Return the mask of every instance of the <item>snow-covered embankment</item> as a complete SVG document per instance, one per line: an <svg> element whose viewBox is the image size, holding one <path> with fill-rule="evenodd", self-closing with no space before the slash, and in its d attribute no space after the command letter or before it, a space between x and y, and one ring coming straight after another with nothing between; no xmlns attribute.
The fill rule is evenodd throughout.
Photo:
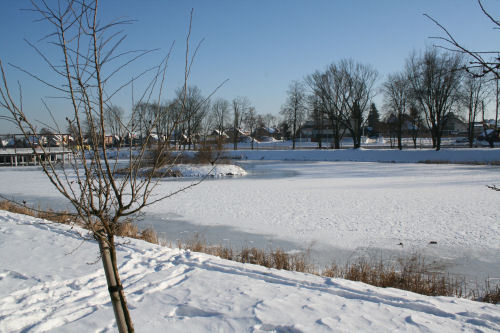
<svg viewBox="0 0 500 333"><path fill-rule="evenodd" d="M458 149L441 149L439 152L431 149L409 149L405 150L387 149L345 149L333 150L329 149L321 150L314 149L304 150L240 150L234 151L228 150L225 154L229 157L246 160L277 160L300 161L343 161L376 162L414 163L425 162L439 162L462 163L476 162L483 163L500 162L500 149L479 148L471 149L464 148Z"/></svg>
<svg viewBox="0 0 500 333"><path fill-rule="evenodd" d="M500 306L447 297L427 297L400 290L377 288L361 283L278 270L227 261L207 255L166 248L135 240L121 239L118 254L119 266L136 330L140 332L206 332L213 331L236 332L296 332L415 331L448 332L465 331L498 332L500 328ZM103 273L98 260L97 245L92 241L82 242L80 234L85 234L84 230L12 213L0 211L0 332L45 331L84 332L91 331L110 332L116 329Z"/></svg>

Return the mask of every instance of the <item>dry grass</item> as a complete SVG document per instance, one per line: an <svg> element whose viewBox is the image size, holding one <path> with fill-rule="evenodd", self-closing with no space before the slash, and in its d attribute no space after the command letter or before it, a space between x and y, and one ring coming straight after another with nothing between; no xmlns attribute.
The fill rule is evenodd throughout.
<svg viewBox="0 0 500 333"><path fill-rule="evenodd" d="M229 164L229 159L225 158L222 146L208 145L200 145L198 150L194 153L188 152L189 153L163 151L160 156L158 151L152 151L148 164L152 166L154 161L158 161L158 166L165 166L179 164Z"/></svg>
<svg viewBox="0 0 500 333"><path fill-rule="evenodd" d="M39 209L41 208L36 209L23 205L16 204L10 201L2 200L0 203L0 210L9 211L15 213L22 214L58 223L67 224L75 224L81 227L85 228L85 223L75 215L67 211L56 212L49 208L45 210ZM149 228L143 230L139 230L138 227L130 222L126 222L119 224L116 234L118 236L128 237L143 240L151 243L158 244L158 240L156 232L153 229Z"/></svg>
<svg viewBox="0 0 500 333"><path fill-rule="evenodd" d="M469 161L457 162L446 160L423 160L418 162L418 163L427 164L450 164L471 165L493 165L495 166L500 165L500 161L492 161L488 162L480 161Z"/></svg>
<svg viewBox="0 0 500 333"><path fill-rule="evenodd" d="M314 265L309 264L308 253L290 254L281 249L271 249L268 251L254 247L243 247L239 252L232 248L219 245L209 245L203 237L196 234L183 242L178 242L177 246L182 249L214 255L218 256L222 258L243 263L248 263L271 268L310 273L315 273Z"/></svg>
<svg viewBox="0 0 500 333"><path fill-rule="evenodd" d="M136 238L141 239L147 242L149 242L155 244L159 244L158 238L157 234L155 230L151 228L147 228L140 231L138 237L133 237Z"/></svg>
<svg viewBox="0 0 500 333"><path fill-rule="evenodd" d="M479 301L497 304L500 297L500 286L491 287L488 283L486 288L477 288L467 292L464 280L442 272L442 268L434 262L427 263L424 257L418 254L414 254L407 257L403 257L391 262L377 261L365 258L361 258L341 266L334 264L320 271L311 262L309 252L296 254L290 254L281 249L271 249L267 251L253 247L244 247L239 251L220 245L209 245L199 234L182 242L178 242L177 246L182 249L214 255L226 259L243 263L249 263L271 268L302 272L333 278L341 278L349 280L362 282L379 287L400 289L431 296L447 296L464 297Z"/></svg>
<svg viewBox="0 0 500 333"><path fill-rule="evenodd" d="M406 290L421 294L432 296L455 296L460 297L464 296L463 285L463 281L436 270L435 264L427 264L422 256L415 254L405 258L400 258L394 262L375 261L364 258L361 258L354 262L341 266L333 265L322 272L323 276L342 278L350 280L363 282L369 284L380 287L388 287Z"/></svg>
<svg viewBox="0 0 500 333"><path fill-rule="evenodd" d="M130 222L126 222L119 225L117 231L116 229L116 234L120 236L126 237L137 238L133 236L135 236L139 234L139 232L138 227L134 224Z"/></svg>
<svg viewBox="0 0 500 333"><path fill-rule="evenodd" d="M230 163L228 158L224 157L224 154L222 146L212 145L202 145L192 159L191 163L198 164L228 164Z"/></svg>
<svg viewBox="0 0 500 333"><path fill-rule="evenodd" d="M66 211L54 212L51 208L44 210L31 208L25 205L19 205L9 201L3 200L0 203L0 210L4 210L12 212L26 215L44 219L59 223L67 224L75 222L78 222L74 215ZM82 223L76 223L80 225Z"/></svg>
<svg viewBox="0 0 500 333"><path fill-rule="evenodd" d="M446 160L423 160L418 162L418 163L429 164L450 164L453 162Z"/></svg>
<svg viewBox="0 0 500 333"><path fill-rule="evenodd" d="M472 296L471 298L476 301L478 301L495 304L499 304L500 302L500 285L497 283L496 285L492 286L490 282L490 280L486 280L484 287L482 289L478 289L474 290L471 292Z"/></svg>
<svg viewBox="0 0 500 333"><path fill-rule="evenodd" d="M488 303L497 304L500 302L500 287L497 285L495 288L489 291L488 291L479 298L475 299L476 301L480 301Z"/></svg>
<svg viewBox="0 0 500 333"><path fill-rule="evenodd" d="M465 282L442 272L440 268L434 263L426 263L425 258L417 254L390 262L378 261L362 258L342 266L333 264L320 272L311 262L309 250L304 253L290 254L281 249L271 249L267 251L253 247L243 247L240 251L236 251L230 247L219 245L209 245L204 238L197 234L195 236L177 244L178 248L214 255L228 260L259 265L271 268L315 274L326 277L337 278L363 282L372 285L386 288L388 287L402 289L429 296L447 296L466 297L478 301L498 304L500 299L500 284L492 285L487 280L484 288L473 289L466 293ZM67 212L42 211L19 205L6 201L0 201L0 210L4 210L36 217L67 224L73 222L78 223L74 216ZM156 232L150 228L139 230L137 226L130 222L125 222L120 225L116 235L143 240L155 244L160 244Z"/></svg>
<svg viewBox="0 0 500 333"><path fill-rule="evenodd" d="M148 153L148 158L143 160L137 168L140 170L139 174L143 176L150 176L154 178L173 177L182 177L182 173L178 170L174 170L172 167L179 164L184 164L205 165L209 164L213 165L218 164L231 164L228 158L224 156L222 147L218 147L217 145L201 145L198 151L194 152L190 151L186 153L181 152L163 151L153 150ZM115 175L126 175L130 173L130 168L122 168L115 171ZM152 167L156 164L156 171L152 172Z"/></svg>

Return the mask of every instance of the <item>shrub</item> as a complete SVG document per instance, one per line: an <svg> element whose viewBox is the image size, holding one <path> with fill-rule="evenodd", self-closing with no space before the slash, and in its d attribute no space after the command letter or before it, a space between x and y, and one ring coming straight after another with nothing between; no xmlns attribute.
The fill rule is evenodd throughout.
<svg viewBox="0 0 500 333"><path fill-rule="evenodd" d="M4 210L9 211L15 213L22 214L38 218L49 220L53 222L68 224L72 222L76 222L77 224L81 224L76 218L74 214L72 214L67 211L54 212L52 209L43 210L39 208L37 209L31 208L25 205L21 205L7 200L2 200L0 203L0 210Z"/></svg>
<svg viewBox="0 0 500 333"><path fill-rule="evenodd" d="M155 244L159 244L157 234L155 230L151 228L146 228L140 232L140 234L138 238L151 243Z"/></svg>
<svg viewBox="0 0 500 333"><path fill-rule="evenodd" d="M49 208L45 210L31 208L25 205L21 205L5 200L0 201L0 210L4 210L16 213L35 217L58 223L67 224L74 223L84 228L84 224L74 215L66 211L56 212ZM140 231L136 225L128 221L120 224L119 225L115 235L120 236L144 240L151 243L158 244L158 238L156 233L151 227Z"/></svg>
<svg viewBox="0 0 500 333"><path fill-rule="evenodd" d="M221 145L216 145L204 144L206 145L201 145L198 151L193 158L193 163L202 164L209 164L213 165L217 163L218 164L228 164L229 162L227 158L223 154L223 149Z"/></svg>
<svg viewBox="0 0 500 333"><path fill-rule="evenodd" d="M495 287L490 284L490 280L487 279L485 282L484 288L474 290L471 292L473 296L472 297L473 300L480 301L488 303L496 304L500 303L500 285L496 283Z"/></svg>
<svg viewBox="0 0 500 333"><path fill-rule="evenodd" d="M363 282L369 284L380 287L391 287L410 291L421 294L432 296L436 296L440 295L447 296L463 296L462 288L463 282L449 275L436 271L436 264L428 264L421 255L415 254L408 257L403 257L393 262L375 261L365 258L360 258L356 261L352 263L347 263L343 268L334 264L321 273L325 276L342 278L350 280Z"/></svg>

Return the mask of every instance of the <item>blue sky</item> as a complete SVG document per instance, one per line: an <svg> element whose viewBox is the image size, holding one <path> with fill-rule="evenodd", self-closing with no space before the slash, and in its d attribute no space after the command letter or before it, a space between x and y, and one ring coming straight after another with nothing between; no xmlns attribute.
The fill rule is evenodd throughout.
<svg viewBox="0 0 500 333"><path fill-rule="evenodd" d="M439 29L421 14L426 13L437 19L467 46L482 50L498 49L500 32L492 29L492 25L480 11L476 1L470 0L393 0L311 1L259 0L254 1L226 0L210 1L108 0L102 2L101 18L105 21L124 16L138 20L132 25L124 27L128 36L124 47L128 49L146 49L161 48L161 50L130 67L121 79L125 79L157 62L167 52L172 41L176 43L169 67L166 98L171 97L174 90L182 84L185 43L190 9L195 8L191 43L195 44L205 38L194 65L190 83L199 86L206 95L226 79L230 79L215 95L230 100L237 96L247 96L259 112L277 114L284 101L288 84L293 80L300 80L317 69L323 69L330 63L346 58L370 64L379 72L379 85L388 74L403 68L405 60L412 51L419 51L435 43L429 36L443 35ZM23 42L24 37L35 43L48 32L46 25L33 21L37 17L32 13L18 10L30 6L28 1L3 0L0 15L0 58L4 64L13 63L48 78L50 74L39 57ZM42 97L54 95L50 90L17 70L7 68L12 87L18 80L22 83L25 107L36 118L43 121L48 118L39 101ZM58 119L62 118L66 108L60 100L46 99ZM118 95L114 102L126 109L130 109L131 99L129 90ZM500 17L500 1L484 0L485 5L495 17ZM9 130L9 125L0 121L0 132ZM381 95L374 98L381 109Z"/></svg>

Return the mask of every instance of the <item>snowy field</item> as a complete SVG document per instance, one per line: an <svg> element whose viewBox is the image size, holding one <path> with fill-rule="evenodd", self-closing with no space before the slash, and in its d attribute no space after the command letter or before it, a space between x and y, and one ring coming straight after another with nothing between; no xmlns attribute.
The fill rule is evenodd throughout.
<svg viewBox="0 0 500 333"><path fill-rule="evenodd" d="M484 148L480 149L474 148L443 149L439 151L432 149L403 150L387 149L347 149L335 150L329 149L319 150L315 149L305 150L248 150L226 151L225 155L242 160L274 160L297 161L345 161L368 162L403 163L438 162L463 163L469 163L474 162L483 163L500 162L500 149L496 148L492 149Z"/></svg>
<svg viewBox="0 0 500 333"><path fill-rule="evenodd" d="M496 166L405 164L361 162L312 162L246 161L240 163L249 173L248 177L218 180L203 183L191 191L178 195L167 202L148 208L147 213L158 218L149 224L169 236L169 222L184 221L195 225L194 229L204 235L214 229L221 232L208 239L213 243L223 243L239 247L242 240L252 247L254 238L241 236L240 243L233 240L224 230L239 230L249 235L262 234L272 242L270 246L281 246L279 241L293 242L298 250L312 247L314 259L323 264L333 261L342 262L361 255L392 257L415 252L421 253L448 265L447 271L467 275L471 280L500 277L500 209L498 194L485 186L498 183L500 179L500 168ZM173 184L164 182L161 187L164 192Z"/></svg>
<svg viewBox="0 0 500 333"><path fill-rule="evenodd" d="M254 148L259 149L292 149L292 140L276 140L271 138L267 138L270 139L262 142L254 141ZM361 142L361 148L367 148L380 147L391 148L391 142L390 138L385 137L371 138L362 135ZM468 140L464 137L443 137L441 141L443 147L468 147ZM306 139L296 138L296 148L318 148L318 142L311 142L310 139ZM432 148L432 138L417 138L417 148ZM340 141L341 148L353 148L353 141L351 137L345 137ZM402 146L411 150L414 146L413 139L409 137L402 137ZM252 145L250 141L246 140L250 142L242 142L238 143L238 149L250 149ZM488 147L488 142L475 140L474 143L474 147ZM322 142L322 148L328 148L331 146L331 142L327 140ZM233 143L229 143L225 145L225 149L233 149ZM392 142L393 146L392 147L397 147L397 139L393 138ZM495 142L495 147L499 147L499 142Z"/></svg>
<svg viewBox="0 0 500 333"><path fill-rule="evenodd" d="M500 149L447 149L439 152L424 150L398 152L393 150L289 151L245 151L229 152L241 157L237 162L248 172L248 176L208 180L189 190L148 208L141 223L143 227L154 227L160 236L173 244L199 234L211 243L233 246L281 247L292 251L310 249L313 261L323 266L334 261L341 263L362 255L378 256L388 259L417 252L439 261L449 272L468 275L469 280L500 279L500 216L499 193L488 189L485 185L500 184L500 167L487 165L353 162L376 160L408 162L421 160L486 161L500 161ZM64 202L37 168L0 168L1 182L0 193L33 204L43 203L57 209ZM191 180L169 180L160 182L158 193L163 195L189 184Z"/></svg>
<svg viewBox="0 0 500 333"><path fill-rule="evenodd" d="M384 289L346 280L325 278L299 273L274 270L252 265L236 263L201 254L169 249L140 241L122 239L118 251L119 266L136 332L389 332L500 332L500 306L447 297L429 297L395 289ZM85 230L0 211L0 332L116 332L104 274L99 263L97 243L90 241L82 242L79 234L85 234Z"/></svg>
<svg viewBox="0 0 500 333"><path fill-rule="evenodd" d="M420 164L389 164L362 162L271 162L241 162L242 166L253 176L204 182L194 189L147 209L151 213L179 216L188 221L206 225L223 225L236 227L249 232L268 233L282 238L303 241L327 242L343 248L353 248L361 246L391 247L401 242L408 246L427 246L430 241L436 241L443 246L463 248L489 248L500 249L500 205L496 204L498 194L485 186L500 181L500 168L496 166L434 165ZM166 192L170 187L184 185L184 182L163 182L160 186L160 192ZM268 171L273 171L275 176L265 177Z"/></svg>

